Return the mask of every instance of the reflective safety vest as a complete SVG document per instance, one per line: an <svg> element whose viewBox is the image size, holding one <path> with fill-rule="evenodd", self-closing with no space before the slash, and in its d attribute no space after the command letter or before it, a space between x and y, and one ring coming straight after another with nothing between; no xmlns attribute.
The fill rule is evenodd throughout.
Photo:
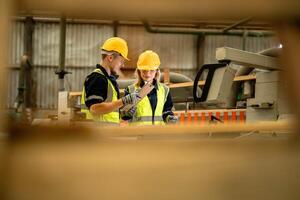
<svg viewBox="0 0 300 200"><path fill-rule="evenodd" d="M165 85L161 83L157 83L158 88L157 91L157 103L155 111L153 116L153 114L151 104L149 99L146 95L137 105L136 112L132 119L129 121L131 126L132 125L163 125L165 124L162 117L163 110L165 102L166 102L169 91L169 88ZM135 84L128 86L128 90L130 94L139 88L136 84Z"/></svg>
<svg viewBox="0 0 300 200"><path fill-rule="evenodd" d="M95 121L102 122L105 124L115 124L115 125L119 124L120 120L119 114L119 110L116 110L112 112L105 114L96 116L91 114L91 113L85 104L85 101L91 99L103 98L98 96L93 95L87 98L86 97L85 86L83 86L83 88L81 100L81 112L85 113L86 115L86 119ZM107 90L107 97L105 101L103 102L112 102L118 100L117 93L117 92L114 87L110 80L107 78L108 83ZM101 70L100 69L96 69L92 72L95 72L101 74L105 76Z"/></svg>

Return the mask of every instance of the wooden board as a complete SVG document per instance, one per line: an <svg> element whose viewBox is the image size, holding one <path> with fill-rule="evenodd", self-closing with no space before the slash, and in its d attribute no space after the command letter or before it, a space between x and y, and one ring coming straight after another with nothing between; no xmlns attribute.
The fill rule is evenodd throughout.
<svg viewBox="0 0 300 200"><path fill-rule="evenodd" d="M299 0L267 0L263 1L259 0L246 1L240 2L236 0L218 1L220 0L200 1L194 1L188 2L180 0L175 2L171 0L159 1L149 1L131 0L129 4L127 1L110 0L112 1L96 0L91 0L86 3L81 0L55 0L49 1L27 0L15 1L19 3L16 7L21 12L28 15L32 14L36 14L40 16L56 16L61 13L65 13L69 16L84 19L90 18L93 19L120 19L124 20L129 19L165 19L178 21L183 20L216 19L222 19L224 20L233 19L237 21L250 16L255 16L256 18L275 19L281 20L286 19L297 18L300 14L300 4ZM99 13L100 8L105 8L100 11Z"/></svg>
<svg viewBox="0 0 300 200"><path fill-rule="evenodd" d="M238 82L239 81L244 81L255 80L256 78L256 76L254 75L246 75L244 76L238 76L234 78L234 81ZM192 87L194 83L195 82L184 82L186 83L181 83L171 84L170 83L169 88L173 88L188 87ZM203 86L205 83L205 81L200 81L199 80L198 85Z"/></svg>
<svg viewBox="0 0 300 200"><path fill-rule="evenodd" d="M170 82L170 70L167 68L166 67L163 71L164 73L164 77L163 75L164 80L164 84L169 84Z"/></svg>
<svg viewBox="0 0 300 200"><path fill-rule="evenodd" d="M290 141L285 139L264 138L260 140L251 138L247 140L211 139L201 139L201 135L188 135L190 130L188 126L181 128L183 138L172 134L171 130L164 128L169 137L144 139L138 135L145 131L156 134L157 129L145 128L126 129L122 128L116 129L115 132L122 133L134 133L140 138L136 140L122 137L108 139L102 137L102 133L108 130L102 127L92 132L85 130L55 130L47 128L42 128L34 130L20 129L24 137L18 138L15 131L14 136L2 142L2 156L0 160L4 167L1 174L0 184L3 189L4 199L23 199L40 200L66 199L79 200L83 199L96 200L112 200L116 199L133 200L160 200L167 199L178 200L187 199L194 200L203 199L216 200L249 199L263 200L300 199L299 189L300 163L300 150L297 146L299 141L294 139ZM191 129L197 134L202 131L202 127L198 125L197 129ZM212 125L210 130L215 130Z"/></svg>

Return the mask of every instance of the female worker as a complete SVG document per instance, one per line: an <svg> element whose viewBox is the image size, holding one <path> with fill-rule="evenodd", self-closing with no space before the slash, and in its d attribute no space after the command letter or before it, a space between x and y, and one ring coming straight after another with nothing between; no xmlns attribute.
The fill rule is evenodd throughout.
<svg viewBox="0 0 300 200"><path fill-rule="evenodd" d="M148 95L141 99L139 103L128 111L123 114L123 120L129 120L131 125L162 125L166 123L176 123L178 118L174 114L172 111L173 106L172 99L170 94L169 89L165 84L159 82L160 78L160 72L159 68L160 64L160 60L158 54L150 50L148 50L142 53L141 53L138 59L136 73L138 78L136 83L127 87L125 90L125 95L139 91L143 87L145 83L150 82L154 85L154 88Z"/></svg>

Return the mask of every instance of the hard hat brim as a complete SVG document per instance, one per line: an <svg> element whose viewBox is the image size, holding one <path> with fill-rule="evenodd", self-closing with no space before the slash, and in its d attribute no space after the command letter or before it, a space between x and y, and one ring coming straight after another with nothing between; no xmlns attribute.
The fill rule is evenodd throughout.
<svg viewBox="0 0 300 200"><path fill-rule="evenodd" d="M153 67L152 65L152 67L148 66L138 66L137 69L142 70L156 70L160 68L157 66Z"/></svg>
<svg viewBox="0 0 300 200"><path fill-rule="evenodd" d="M118 52L114 51L110 51L103 48L101 48L101 54L111 55L115 53L118 54L128 61L130 61L130 59Z"/></svg>
<svg viewBox="0 0 300 200"><path fill-rule="evenodd" d="M130 59L126 57L121 54L122 57L128 61L130 61Z"/></svg>

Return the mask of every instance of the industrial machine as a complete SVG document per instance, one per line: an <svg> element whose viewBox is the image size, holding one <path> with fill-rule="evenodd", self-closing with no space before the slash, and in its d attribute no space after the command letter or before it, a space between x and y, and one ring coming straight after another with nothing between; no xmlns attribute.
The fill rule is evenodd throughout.
<svg viewBox="0 0 300 200"><path fill-rule="evenodd" d="M286 84L282 77L283 70L282 66L279 66L277 58L280 54L281 48L269 49L258 53L254 53L226 47L217 48L216 53L217 64L205 64L198 72L194 82L193 93L194 101L198 104L204 107L233 108L246 108L246 122L265 121L274 121L288 118L292 116L286 100ZM198 84L200 78L207 70L206 80L204 85L202 94L200 96L197 92ZM239 80L235 79L239 76Z"/></svg>

